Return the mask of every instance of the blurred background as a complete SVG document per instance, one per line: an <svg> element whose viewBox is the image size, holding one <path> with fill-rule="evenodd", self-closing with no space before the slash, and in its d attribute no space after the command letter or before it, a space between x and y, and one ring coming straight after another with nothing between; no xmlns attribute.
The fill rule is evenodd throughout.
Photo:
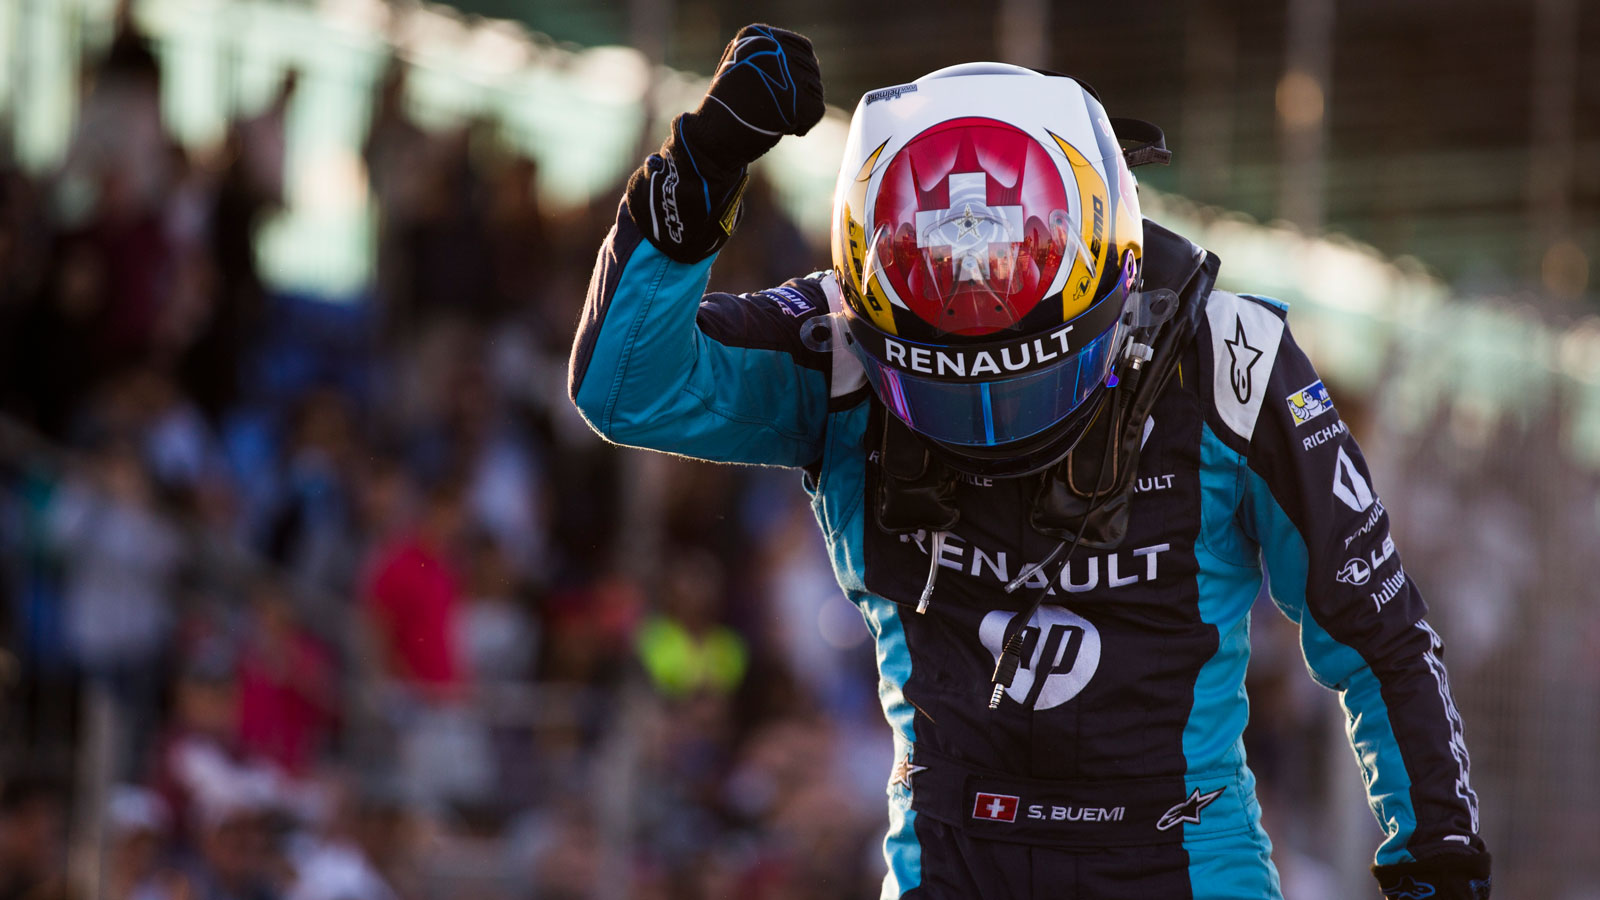
<svg viewBox="0 0 1600 900"><path fill-rule="evenodd" d="M715 288L751 291L824 266L829 201L849 111L861 93L953 62L995 58L1081 75L1113 111L1164 125L1175 163L1141 171L1146 212L1220 254L1225 287L1279 296L1374 467L1408 569L1432 601L1465 722L1500 897L1594 900L1600 883L1600 590L1592 573L1600 513L1600 6L1581 0L1194 0L1118 4L679 0L459 0L454 5L364 0L0 0L0 899L239 900L876 897L891 745L878 710L866 627L835 586L794 472L714 466L606 447L565 401L565 358L592 262L629 171L698 95L728 36L754 18L811 35L836 109L807 139L788 139L759 165L744 224L712 274ZM1333 698L1306 677L1291 627L1266 604L1256 620L1248 745L1290 900L1374 896L1366 867L1378 838Z"/></svg>

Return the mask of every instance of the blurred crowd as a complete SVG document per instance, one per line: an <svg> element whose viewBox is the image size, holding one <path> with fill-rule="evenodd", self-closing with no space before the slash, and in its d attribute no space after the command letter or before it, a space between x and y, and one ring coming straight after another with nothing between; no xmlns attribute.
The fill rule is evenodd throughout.
<svg viewBox="0 0 1600 900"><path fill-rule="evenodd" d="M290 71L270 105L233 125L220 147L183 148L162 128L160 66L148 41L125 21L108 52L87 62L74 139L60 168L35 178L0 160L0 402L6 415L0 517L4 715L0 738L0 898L100 897L134 900L653 897L839 897L876 895L883 778L891 761L863 624L833 586L793 473L718 468L622 453L594 438L565 399L565 359L594 256L621 191L559 216L539 202L536 163L501 143L492 122L429 132L408 114L405 65L395 61L375 95L364 159L379 226L373 287L358 299L291 296L270 290L255 262L258 231L285 206L286 117L299 81ZM818 266L819 258L757 185L740 240L716 272L722 288L755 289Z"/></svg>

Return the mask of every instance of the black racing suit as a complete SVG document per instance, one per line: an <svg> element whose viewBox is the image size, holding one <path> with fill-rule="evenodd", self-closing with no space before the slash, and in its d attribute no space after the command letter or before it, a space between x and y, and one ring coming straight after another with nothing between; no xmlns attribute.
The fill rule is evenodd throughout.
<svg viewBox="0 0 1600 900"><path fill-rule="evenodd" d="M1198 326L1144 426L1127 536L1114 550L1078 553L1058 576L1049 568L1009 595L1002 587L1058 544L1028 525L1029 479L964 478L956 493L961 521L947 534L891 534L876 527L870 509L881 474L877 451L886 415L849 352L812 349L801 337L801 324L840 305L832 275L819 273L752 295L703 294L712 260L675 262L642 237L626 201L600 255L572 357L571 395L592 426L612 441L713 460L800 468L842 588L861 610L876 642L882 704L896 740L883 897L1278 898L1279 888L1241 740L1249 711L1244 686L1251 607L1267 570L1275 604L1297 624L1311 676L1341 696L1355 756L1383 835L1376 862L1486 859L1460 723L1422 597L1403 569L1364 460L1317 375L1290 335L1283 304L1210 290L1217 259L1153 223L1146 223L1146 283L1181 290ZM1047 586L1050 594L1027 626L1023 664L997 710L987 706L1005 624ZM939 578L926 614L914 610L936 550Z"/></svg>

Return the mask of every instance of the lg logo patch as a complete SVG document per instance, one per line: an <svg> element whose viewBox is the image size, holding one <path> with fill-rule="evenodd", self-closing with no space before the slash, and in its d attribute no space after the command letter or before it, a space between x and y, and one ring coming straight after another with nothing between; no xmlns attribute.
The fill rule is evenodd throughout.
<svg viewBox="0 0 1600 900"><path fill-rule="evenodd" d="M1085 687L1097 670L1101 652L1100 636L1094 625L1085 619L1058 606L1042 606L1024 629L1023 662L1006 693L1013 700L1039 710L1055 707L1072 699ZM998 610L989 613L980 624L980 641L999 661L1005 629L1017 613Z"/></svg>
<svg viewBox="0 0 1600 900"><path fill-rule="evenodd" d="M1344 565L1336 574L1336 580L1342 583L1358 586L1365 584L1370 578L1371 569L1363 560L1356 558L1347 561Z"/></svg>

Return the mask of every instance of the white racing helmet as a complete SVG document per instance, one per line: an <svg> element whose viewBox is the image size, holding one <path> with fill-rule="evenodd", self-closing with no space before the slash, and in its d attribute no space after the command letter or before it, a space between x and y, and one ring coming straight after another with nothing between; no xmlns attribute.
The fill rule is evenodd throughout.
<svg viewBox="0 0 1600 900"><path fill-rule="evenodd" d="M1026 470L1055 460L1086 423L1092 400L1107 382L1126 341L1129 304L1141 284L1142 224L1134 183L1108 116L1095 96L1073 79L997 63L973 63L941 69L911 83L867 93L855 110L834 199L833 264L842 291L847 343L862 363L872 388L891 413L958 462L966 460L987 471Z"/></svg>

